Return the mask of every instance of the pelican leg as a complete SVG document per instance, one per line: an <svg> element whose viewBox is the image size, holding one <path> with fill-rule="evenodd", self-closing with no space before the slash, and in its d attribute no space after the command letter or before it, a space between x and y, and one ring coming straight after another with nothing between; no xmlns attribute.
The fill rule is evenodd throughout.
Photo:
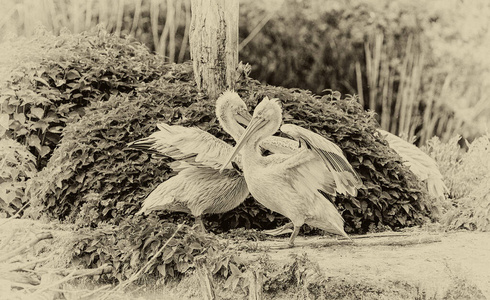
<svg viewBox="0 0 490 300"><path fill-rule="evenodd" d="M201 215L195 217L195 226L196 224L198 228L199 227L201 232L206 233L206 230L203 222L202 217Z"/></svg>
<svg viewBox="0 0 490 300"><path fill-rule="evenodd" d="M294 225L294 229L293 232L290 237L288 244L289 247L294 247L294 241L295 239L298 234L301 227L302 226L298 226Z"/></svg>

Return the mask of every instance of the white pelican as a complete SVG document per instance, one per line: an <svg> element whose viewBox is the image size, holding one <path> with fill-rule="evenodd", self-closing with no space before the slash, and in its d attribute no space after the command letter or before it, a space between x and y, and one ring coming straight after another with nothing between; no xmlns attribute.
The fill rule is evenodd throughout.
<svg viewBox="0 0 490 300"><path fill-rule="evenodd" d="M179 173L156 187L145 200L142 208L139 213L148 213L154 210L164 210L191 213L195 218L196 222L204 231L204 226L201 218L202 214L212 214L226 212L233 209L245 200L249 193L245 180L240 169L240 157L222 173L218 172L222 165L222 160L232 152L233 147L225 142L200 129L160 123L156 126L161 130L147 137L136 141L127 146L134 148L156 150L159 154L173 158L176 162L171 163L170 167ZM237 140L245 130L239 123L248 124L251 118L246 105L236 93L228 91L218 98L216 105L216 114L219 121L224 130ZM263 143L265 148L271 152L291 153L298 148L298 143L291 140L276 137L272 137Z"/></svg>
<svg viewBox="0 0 490 300"><path fill-rule="evenodd" d="M287 217L292 221L294 227L288 245L292 247L301 226L305 223L322 229L328 232L348 237L343 228L343 219L335 207L325 195L334 195L338 192L355 196L362 183L359 177L347 160L338 146L319 135L295 125L288 124L281 126L281 131L294 138L300 143L301 147L291 154L278 153L263 157L259 148L260 143L278 130L282 121L282 111L277 99L269 100L266 96L255 109L252 120L235 147L223 165L222 170L241 150L241 157L244 176L251 194L255 199L266 207Z"/></svg>
<svg viewBox="0 0 490 300"><path fill-rule="evenodd" d="M385 138L391 148L400 155L401 158L405 160L404 162L416 176L421 181L425 183L430 195L435 198L445 198L445 192L449 191L443 181L443 177L439 170L436 162L428 155L416 146L391 133L388 132L381 129L376 130Z"/></svg>

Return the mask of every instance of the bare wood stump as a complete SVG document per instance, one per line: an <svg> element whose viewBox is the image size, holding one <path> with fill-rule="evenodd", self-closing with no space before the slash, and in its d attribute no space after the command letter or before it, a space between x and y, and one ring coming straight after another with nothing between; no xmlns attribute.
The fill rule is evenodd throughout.
<svg viewBox="0 0 490 300"><path fill-rule="evenodd" d="M238 0L192 0L191 4L192 12L192 18L190 30L190 35L191 57L193 61L194 76L198 89L205 90L211 99L215 99L226 89L233 89L237 80L238 52L238 23L239 9Z"/></svg>

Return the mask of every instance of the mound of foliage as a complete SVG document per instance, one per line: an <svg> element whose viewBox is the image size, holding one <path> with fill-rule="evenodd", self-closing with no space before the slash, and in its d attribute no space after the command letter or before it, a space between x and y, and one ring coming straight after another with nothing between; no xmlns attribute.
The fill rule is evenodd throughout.
<svg viewBox="0 0 490 300"><path fill-rule="evenodd" d="M29 146L30 151L37 157L37 164L39 169L45 166L53 150L60 140L62 131L66 124L78 121L85 113L85 106L94 101L105 101L111 96L132 91L145 82L151 81L166 73L163 59L149 53L146 47L128 39L117 38L100 29L96 29L90 32L76 35L66 34L55 36L42 30L33 39L17 38L1 44L2 55L9 58L10 63L3 64L0 70L0 117L9 120L7 126L7 136Z"/></svg>
<svg viewBox="0 0 490 300"><path fill-rule="evenodd" d="M156 130L156 124L160 122L197 127L231 143L231 138L221 128L216 120L214 101L198 91L192 79L191 64L162 65L153 69L135 68L128 71L133 79L143 78L130 84L113 84L109 93L105 84L91 86L82 99L88 99L80 116L61 125L62 135L45 168L29 181L28 192L31 203L30 213L77 224L81 227L101 227L99 233L81 240L73 245L71 254L86 266L98 266L110 261L114 262L114 277L126 278L158 252L158 248L171 234L172 223L188 221L189 215L154 211L150 217L132 217L140 208L144 198L159 184L174 174L168 165L169 160L154 157L149 153L126 148L128 143L149 135ZM399 157L381 140L374 134L378 125L372 113L364 111L354 98L341 99L338 92L319 98L304 90L265 86L249 78L240 80L237 90L249 107L253 108L264 96L280 98L283 104L285 122L297 124L323 135L339 145L362 178L364 185L357 198L339 197L335 200L345 219L347 232L363 232L385 227L395 228L417 224L429 211L423 205L421 187L412 173L402 165ZM250 198L233 211L207 218L207 227L214 231L224 231L235 227L258 228L273 228L285 221L283 217L270 211ZM192 259L210 247L205 240L197 241L206 247L195 249L185 248L189 241L179 235L174 254L164 253L165 268L154 261L150 268L164 274L178 274L194 263ZM147 52L131 58L121 59L116 56L107 56L107 66L119 71L121 78L129 78L124 75L125 62L131 61L138 66L138 60L157 61ZM101 63L96 60L79 62L88 64L81 68L74 59L71 63L83 78ZM124 40L114 40L115 48L125 55L136 46ZM74 96L79 90L54 85L50 87L54 94L59 87L69 101L76 101ZM86 48L73 48L69 42L58 47L71 49L70 57L77 57L77 50L86 53ZM49 105L45 114L56 114L59 106ZM150 80L149 74L162 74L158 79ZM103 232L107 226L117 226L108 232ZM20 86L16 95L25 90ZM30 84L24 89L32 92ZM128 256L130 252L138 252L133 256ZM184 260L188 265L176 263ZM187 255L191 258L182 260Z"/></svg>
<svg viewBox="0 0 490 300"><path fill-rule="evenodd" d="M456 136L446 143L442 143L436 137L429 141L428 146L428 151L432 157L436 160L444 177L444 180L450 191L450 198L446 206L446 210L443 220L448 226L456 228L464 228L472 230L490 231L490 134L487 133L473 141L472 143L467 143L469 151L465 152L458 145L459 136Z"/></svg>
<svg viewBox="0 0 490 300"><path fill-rule="evenodd" d="M42 212L54 217L84 225L95 226L103 221L117 224L138 211L143 200L152 189L173 174L166 160L153 158L150 154L125 148L128 142L147 136L156 130L154 125L159 122L198 127L228 141L232 140L221 129L214 115L214 102L198 92L188 76L181 75L190 71L190 64L177 69L178 64L172 72L176 74L144 85L133 93L111 97L108 101L95 103L78 122L70 124L65 128L63 137L48 164L31 182L32 203ZM250 79L244 79L239 90L250 108L266 95L279 98L284 106L284 121L308 128L325 136L339 144L363 180L365 188L361 189L357 198L339 196L336 200L346 220L348 232L364 232L379 226L400 227L413 225L420 221L421 213L428 213L419 200L422 196L419 185L413 174L404 167L398 157L385 143L374 136L377 124L372 115L364 111L354 99L341 100L331 96L316 98L309 92L262 85ZM283 219L250 199L231 212L209 218L215 230L224 230L241 226L259 228L272 228ZM169 215L159 212L164 218Z"/></svg>
<svg viewBox="0 0 490 300"><path fill-rule="evenodd" d="M97 229L82 228L78 230L77 235L66 248L71 258L72 263L87 268L95 268L105 264L112 265L112 273L103 275L103 279L123 281L129 278L144 267L146 275L159 275L165 278L178 278L187 271L196 268L197 260L204 259L207 267L211 270L212 275L228 277L231 268L237 268L240 264L239 258L230 251L225 251L225 246L219 243L215 236L196 231L185 225L181 226L168 222L163 222L154 216L141 221L141 217L128 217L118 226L104 225Z"/></svg>
<svg viewBox="0 0 490 300"><path fill-rule="evenodd" d="M35 156L29 152L26 147L11 139L7 138L2 138L0 141L0 214L4 217L10 216L17 212L25 203L24 193L27 180L35 175L37 171L35 167Z"/></svg>

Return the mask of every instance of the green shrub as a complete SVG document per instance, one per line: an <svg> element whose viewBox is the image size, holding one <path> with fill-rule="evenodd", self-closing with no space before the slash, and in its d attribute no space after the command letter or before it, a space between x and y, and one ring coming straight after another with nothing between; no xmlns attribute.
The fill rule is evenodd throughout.
<svg viewBox="0 0 490 300"><path fill-rule="evenodd" d="M467 152L463 152L459 147L457 142L460 138L458 135L446 143L441 143L437 138L433 138L428 145L428 150L437 162L444 177L445 182L449 188L451 197L450 201L447 205L447 210L442 220L448 226L454 228L464 228L472 230L490 231L490 135L488 133L467 144L469 148Z"/></svg>
<svg viewBox="0 0 490 300"><path fill-rule="evenodd" d="M149 83L132 94L113 97L107 101L94 104L80 121L67 126L60 144L47 166L31 182L32 203L43 212L54 217L81 224L94 226L103 221L117 224L137 211L146 195L157 185L173 174L164 159L151 158L147 153L126 149L127 143L148 135L155 130L155 123L160 122L198 127L226 140L232 141L219 126L214 115L214 102L197 92L194 83L189 81L190 65L176 65L172 73L181 80L170 77ZM341 100L331 97L315 98L309 92L262 85L248 78L241 83L240 91L250 108L266 95L280 98L284 106L284 120L310 129L326 136L339 144L362 178L366 189L361 189L357 198L339 196L336 200L346 220L348 232L364 232L380 225L386 225L394 228L418 224L427 210L419 204L422 196L416 178L401 163L398 156L382 141L374 137L376 123L372 114L365 112L353 99ZM284 219L250 200L231 212L211 217L211 228L219 231L241 226L259 228L272 228ZM164 218L169 215L159 212Z"/></svg>
<svg viewBox="0 0 490 300"><path fill-rule="evenodd" d="M134 217L145 197L159 184L174 174L168 165L169 160L155 157L148 153L126 148L128 143L147 136L156 130L156 122L198 127L230 143L231 139L220 127L216 119L214 102L196 90L190 64L175 65L162 65L159 72L166 74L156 80L139 83L130 89L116 92L105 101L90 101L79 121L66 123L62 137L45 168L29 181L28 192L31 202L31 215L41 215L77 224L81 227L100 227L92 237L85 237L72 245L71 253L83 266L92 267L111 261L115 262L113 276L121 279L129 276L152 256L171 234L172 223L189 221L189 215L155 211L148 217ZM240 81L237 90L251 109L265 96L281 98L284 108L284 121L302 126L325 136L338 144L362 178L365 188L361 189L357 198L339 197L335 200L345 219L347 232L364 232L385 226L395 228L418 224L429 211L421 203L421 188L413 174L401 164L400 158L381 140L374 135L377 125L372 113L365 112L353 98L341 99L339 93L319 98L306 91L262 85L256 81L247 78ZM250 198L233 211L207 218L207 227L219 232L237 227L258 228L273 228L285 221L283 217L270 211ZM184 265L174 264L176 260L167 260L164 273L156 262L150 267L165 274L178 273L185 269ZM206 251L201 249L179 250L177 258L184 252L190 255L186 266L192 266L194 256ZM188 241L181 235L175 247L184 247ZM94 86L87 95L105 95ZM214 245L204 235L201 245ZM158 240L152 248L146 248L145 244L154 241ZM139 251L139 256L129 257L128 252ZM115 226L113 231L105 232L106 226ZM118 63L118 57L112 57L114 66Z"/></svg>
<svg viewBox="0 0 490 300"><path fill-rule="evenodd" d="M15 58L16 64L5 64L0 73L0 103L2 103L0 115L9 115L8 136L29 146L31 152L37 157L38 169L43 168L61 137L61 133L66 124L78 121L85 113L85 107L95 101L105 101L111 96L129 92L139 87L142 83L151 81L165 74L164 59L150 54L145 46L127 39L118 38L108 34L103 30L96 29L91 32L76 35L64 34L56 37L42 30L33 39L27 40L23 38L12 40L1 45L2 55L11 58Z"/></svg>
<svg viewBox="0 0 490 300"><path fill-rule="evenodd" d="M225 251L225 246L219 243L215 236L196 231L185 225L177 231L178 226L174 223L164 222L154 216L147 218L129 216L118 226L101 226L97 229L79 229L79 234L66 248L74 264L89 268L95 268L108 263L112 266L112 273L105 275L103 279L116 280L120 281L128 279L149 262L145 269L145 276L159 275L165 278L178 278L186 272L196 267L196 259L205 258L207 266L211 269L213 275L228 277L230 271L230 265L236 266L240 264L238 257L229 251Z"/></svg>
<svg viewBox="0 0 490 300"><path fill-rule="evenodd" d="M35 175L36 171L35 164L35 158L26 148L26 147L11 139L7 138L0 138L0 215L4 217L10 216L16 213L25 203L24 193L27 180Z"/></svg>

